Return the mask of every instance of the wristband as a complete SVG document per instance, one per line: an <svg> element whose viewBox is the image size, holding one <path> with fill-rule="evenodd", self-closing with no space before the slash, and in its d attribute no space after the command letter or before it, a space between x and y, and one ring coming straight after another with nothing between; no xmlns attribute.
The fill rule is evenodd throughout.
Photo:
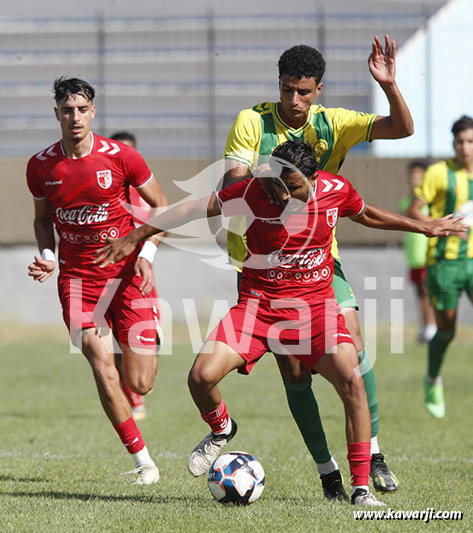
<svg viewBox="0 0 473 533"><path fill-rule="evenodd" d="M145 258L150 264L153 264L154 257L157 249L157 247L153 242L149 241L145 241L145 242L138 256L139 257Z"/></svg>
<svg viewBox="0 0 473 533"><path fill-rule="evenodd" d="M46 248L42 250L41 255L42 259L51 261L55 262L56 261L55 254L51 249Z"/></svg>

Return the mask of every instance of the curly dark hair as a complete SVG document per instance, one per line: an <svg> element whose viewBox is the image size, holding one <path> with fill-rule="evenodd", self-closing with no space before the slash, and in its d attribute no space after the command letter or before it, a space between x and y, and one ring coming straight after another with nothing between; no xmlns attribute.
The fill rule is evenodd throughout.
<svg viewBox="0 0 473 533"><path fill-rule="evenodd" d="M63 76L58 78L54 81L53 88L54 98L56 102L58 102L72 95L80 95L92 102L95 96L95 90L91 85L82 79L74 78L70 78Z"/></svg>
<svg viewBox="0 0 473 533"><path fill-rule="evenodd" d="M453 123L451 131L455 138L457 134L468 129L473 129L473 118L469 116L465 115L463 115L457 120Z"/></svg>
<svg viewBox="0 0 473 533"><path fill-rule="evenodd" d="M293 172L296 168L306 177L314 175L318 168L318 164L314 150L312 145L308 143L303 143L299 141L286 141L278 146L273 152L269 160L269 164L274 171L289 172ZM282 163L282 170L280 166Z"/></svg>
<svg viewBox="0 0 473 533"><path fill-rule="evenodd" d="M297 45L285 51L281 56L278 62L279 76L285 75L296 76L300 79L305 78L314 78L317 84L321 82L325 69L326 63L321 53L316 49L306 45Z"/></svg>

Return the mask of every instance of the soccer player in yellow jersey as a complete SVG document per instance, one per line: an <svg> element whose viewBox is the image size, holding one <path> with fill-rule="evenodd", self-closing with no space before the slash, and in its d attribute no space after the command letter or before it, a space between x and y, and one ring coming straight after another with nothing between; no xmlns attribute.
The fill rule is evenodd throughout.
<svg viewBox="0 0 473 533"><path fill-rule="evenodd" d="M288 140L298 140L313 144L321 169L337 174L350 148L363 141L401 138L413 134L412 117L395 81L395 43L385 36L385 49L375 36L368 62L370 72L386 94L390 108L390 116L380 116L340 108L330 109L314 103L323 88L322 78L325 70L325 59L316 49L304 45L294 46L283 53L278 62L280 99L276 102L264 102L239 113L228 136L225 152L226 164L224 187L241 179L251 171L280 144ZM276 357L283 380L290 409L321 476L324 494L329 499L346 499L338 466L328 449L314 394L311 387L311 376L296 359ZM335 258L334 282L333 287L358 353L369 403L372 422L372 449L371 474L376 490L392 492L398 489L398 481L387 466L379 449L377 439L379 419L374 377L363 343L356 311L358 307L355 297L342 271L335 239L332 253ZM229 254L237 270L243 268L246 250L241 228L236 221L228 235Z"/></svg>
<svg viewBox="0 0 473 533"><path fill-rule="evenodd" d="M445 404L440 369L448 346L455 334L458 300L464 289L469 299L473 301L473 232L469 229L467 241L453 236L429 239L427 254L427 275L426 282L437 325L437 332L430 342L428 349L428 372L424 379L426 409L434 418L442 418L445 414ZM423 181L415 190L409 213L412 217L420 220L435 219L451 213L465 216L464 220L469 226L473 213L473 117L463 116L452 125L453 141L455 157L432 165L426 169ZM422 209L427 203L430 215L423 214Z"/></svg>

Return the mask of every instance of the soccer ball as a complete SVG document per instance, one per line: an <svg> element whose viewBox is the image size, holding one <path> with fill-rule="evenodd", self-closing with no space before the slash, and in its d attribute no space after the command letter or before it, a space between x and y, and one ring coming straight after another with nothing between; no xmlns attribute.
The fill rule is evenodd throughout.
<svg viewBox="0 0 473 533"><path fill-rule="evenodd" d="M455 217L463 217L462 222L469 227L473 227L473 201L470 200L464 203L453 215Z"/></svg>
<svg viewBox="0 0 473 533"><path fill-rule="evenodd" d="M265 482L265 474L262 466L256 458L249 454L239 451L233 451L220 456L215 460L210 469L208 475L208 484L210 491L216 500L221 503L242 506L251 504L259 498L264 490Z"/></svg>

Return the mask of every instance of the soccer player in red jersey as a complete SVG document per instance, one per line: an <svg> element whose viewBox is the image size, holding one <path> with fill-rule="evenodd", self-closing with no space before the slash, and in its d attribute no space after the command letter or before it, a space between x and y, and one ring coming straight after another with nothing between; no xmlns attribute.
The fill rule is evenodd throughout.
<svg viewBox="0 0 473 533"><path fill-rule="evenodd" d="M31 157L27 167L27 182L34 199L35 216L34 221L35 234L40 253L29 267L29 275L41 283L50 278L55 268L55 248L54 225L59 237L59 266L58 289L64 320L70 332L71 341L79 347L91 366L101 403L106 414L135 463L135 469L129 473L136 475L136 484L150 484L159 481L159 472L131 415L131 408L122 390L114 359L114 341L118 342L123 358L123 369L126 381L134 392L145 395L152 389L158 366L156 352L158 314L151 261L161 236L146 241L140 252L136 251L124 262L101 269L94 262L96 250L110 237L124 236L134 229L133 216L124 208L129 201L129 186L136 187L143 198L153 207L169 205L167 198L139 153L126 145L92 133L92 121L95 115L94 89L84 80L63 77L54 81L55 115L61 126L62 139Z"/></svg>
<svg viewBox="0 0 473 533"><path fill-rule="evenodd" d="M108 244L99 250L97 260L103 267L130 254L141 239L158 231L181 225L196 218L215 216L222 213L226 216L245 215L247 222L247 242L249 253L244 265L238 300L209 336L195 360L188 379L190 391L196 405L212 431L193 449L188 462L189 471L195 476L204 475L223 448L236 435L237 425L229 415L217 385L232 369L247 375L259 359L268 351L285 356L292 355L310 371L319 373L333 384L343 402L345 410L348 457L352 479L352 504L371 506L382 505L368 489L371 456L370 443L371 425L369 408L362 378L357 370L358 360L355 348L331 285L334 269L334 259L331 252L333 230L339 216L348 216L357 222L372 227L422 232L429 235L443 235L466 230L462 223L444 219L437 225L412 220L373 206L366 205L347 179L324 172L317 173L317 161L312 145L288 140L276 148L270 159L271 173L265 176L273 179L279 202L273 203L254 175L213 194L210 198L182 204L153 219L152 225L145 224L122 239L108 239ZM324 186L318 186L319 179Z"/></svg>
<svg viewBox="0 0 473 533"><path fill-rule="evenodd" d="M364 141L379 139L394 139L409 136L414 132L412 117L396 82L396 44L386 34L384 50L379 38L375 36L368 62L370 74L383 90L389 105L389 115L383 116L340 108L327 108L318 103L324 84L325 60L319 51L309 46L297 45L283 52L278 62L279 78L279 102L261 102L239 113L228 135L225 151L226 172L223 183L225 187L247 176L280 144L288 140L308 142L314 147L321 169L337 175L351 148ZM314 460L321 480L324 496L328 499L347 499L338 465L329 449L312 384L310 373L295 359L274 354L282 377L288 405L309 452ZM393 492L399 489L399 482L387 464L378 442L379 416L374 373L363 340L357 314L358 303L343 271L335 235L331 249L335 260L333 283L335 296L342 309L348 329L356 346L369 404L372 422L371 442L372 446L371 476L376 491ZM246 248L243 234L244 224L233 218L228 235L228 252L234 267L239 271L246 258Z"/></svg>

